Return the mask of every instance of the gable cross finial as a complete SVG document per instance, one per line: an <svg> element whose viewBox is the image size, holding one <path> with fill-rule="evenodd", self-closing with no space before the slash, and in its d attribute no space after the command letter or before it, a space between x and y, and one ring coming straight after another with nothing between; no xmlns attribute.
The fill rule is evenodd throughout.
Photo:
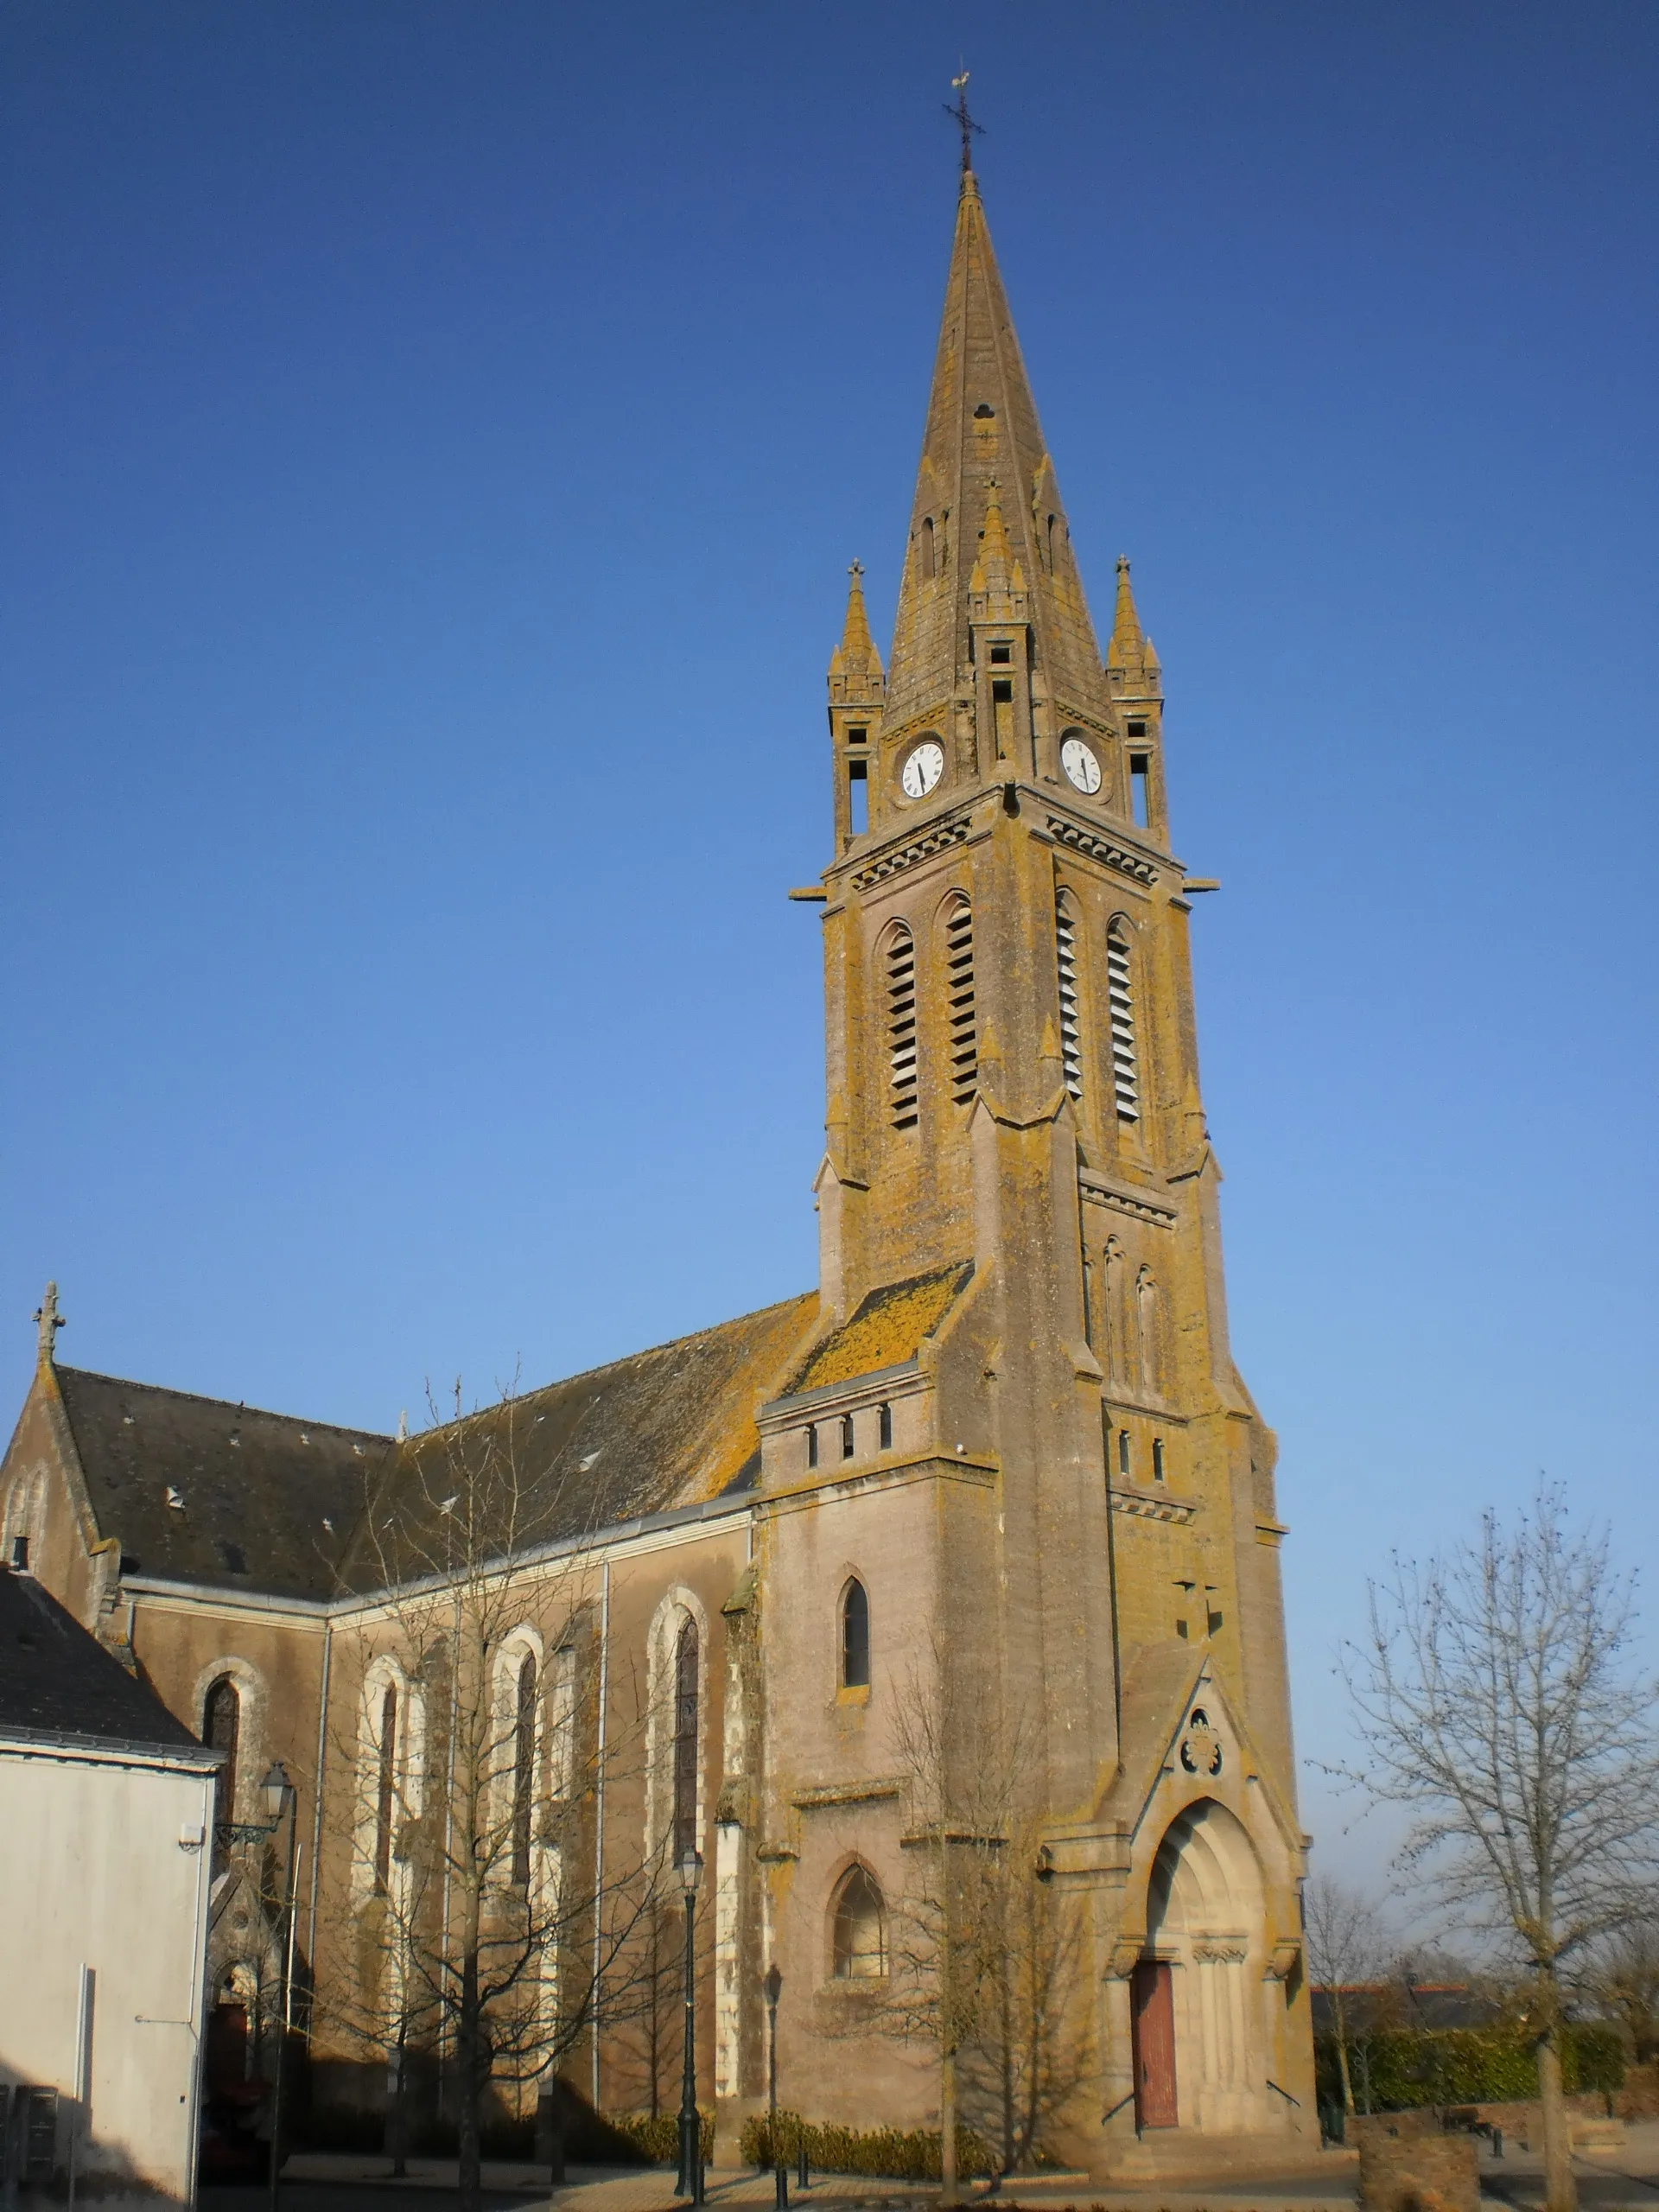
<svg viewBox="0 0 1659 2212"><path fill-rule="evenodd" d="M849 565L848 574L855 580L860 579L865 572L862 563L855 557Z"/></svg>
<svg viewBox="0 0 1659 2212"><path fill-rule="evenodd" d="M962 171L965 175L972 172L971 138L972 135L984 135L983 127L971 118L966 101L966 88L970 73L964 67L950 82L958 97L955 104L944 104L944 111L958 124L962 138Z"/></svg>
<svg viewBox="0 0 1659 2212"><path fill-rule="evenodd" d="M57 1287L54 1281L48 1281L41 1306L33 1316L38 1325L37 1348L39 1359L45 1365L54 1362L55 1333L67 1324L58 1310Z"/></svg>

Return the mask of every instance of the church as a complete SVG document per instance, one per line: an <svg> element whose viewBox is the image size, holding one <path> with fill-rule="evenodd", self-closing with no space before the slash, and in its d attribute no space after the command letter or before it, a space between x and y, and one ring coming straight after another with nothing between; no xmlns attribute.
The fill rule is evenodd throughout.
<svg viewBox="0 0 1659 2212"><path fill-rule="evenodd" d="M768 1969L774 1982L779 2104L817 2123L938 2129L944 2100L993 2143L1019 2105L1020 2143L1105 2177L1318 2144L1297 1810L1274 1490L1275 1445L1230 1353L1215 1160L1201 1100L1187 919L1196 892L1171 845L1159 664L1121 559L1103 658L972 171L965 164L890 654L883 666L855 566L828 680L830 857L819 883L790 894L822 910L826 1063L817 1287L783 1303L410 1434L364 1433L80 1370L59 1358L56 1291L41 1306L38 1366L0 1473L5 1566L35 1578L221 1758L208 1962L214 2018L267 2036L283 1986L314 2126L449 2108L469 2066L510 2117L560 2081L605 2113L672 2113L679 2101L682 1926L695 1961L697 2100L716 2119L721 2164L767 2095ZM262 1777L280 1760L298 1795L286 1858L258 1825ZM484 2031L454 1999L467 1974L490 1985Z"/></svg>

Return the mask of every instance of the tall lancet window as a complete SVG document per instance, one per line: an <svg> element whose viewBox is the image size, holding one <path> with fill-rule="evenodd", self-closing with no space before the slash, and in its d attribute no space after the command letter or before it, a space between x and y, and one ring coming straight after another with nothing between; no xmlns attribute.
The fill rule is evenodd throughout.
<svg viewBox="0 0 1659 2212"><path fill-rule="evenodd" d="M1116 1105L1118 1118L1130 1122L1139 1118L1138 1069L1130 938L1126 924L1116 919L1109 927L1107 944L1107 971L1111 1052Z"/></svg>
<svg viewBox="0 0 1659 2212"><path fill-rule="evenodd" d="M394 1840L398 1726L398 1700L396 1685L388 1682L383 1693L378 1733L373 1885L377 1895L388 1894Z"/></svg>
<svg viewBox="0 0 1659 2212"><path fill-rule="evenodd" d="M220 1677L211 1685L205 1700L202 1739L207 1746L221 1753L223 1761L214 1778L214 1833L212 1865L215 1873L222 1872L228 1862L228 1844L218 1832L221 1826L235 1819L238 1745L239 1732L239 1695L235 1683L228 1677Z"/></svg>
<svg viewBox="0 0 1659 2212"><path fill-rule="evenodd" d="M1066 1090L1075 1100L1083 1095L1081 1030L1077 966L1075 911L1069 894L1061 890L1056 900L1056 929L1062 1070Z"/></svg>
<svg viewBox="0 0 1659 2212"><path fill-rule="evenodd" d="M944 931L951 1099L957 1104L970 1103L976 1092L977 1066L976 1027L972 911L966 896L954 897L946 911Z"/></svg>
<svg viewBox="0 0 1659 2212"><path fill-rule="evenodd" d="M914 1127L917 1123L918 1088L915 944L909 929L901 924L895 925L888 939L886 956L887 1015L891 1121L896 1129Z"/></svg>
<svg viewBox="0 0 1659 2212"><path fill-rule="evenodd" d="M673 1754L673 1857L677 1865L697 1847L697 1748L699 1727L699 1639L696 1622L688 1617L681 1628L676 1651Z"/></svg>
<svg viewBox="0 0 1659 2212"><path fill-rule="evenodd" d="M518 1672L512 1739L512 1865L511 1881L515 1885L527 1887L530 1878L537 1737L537 1662L534 1652L525 1651Z"/></svg>
<svg viewBox="0 0 1659 2212"><path fill-rule="evenodd" d="M924 581L932 582L937 575L937 567L934 521L931 516L924 518L920 533L920 551L921 572Z"/></svg>

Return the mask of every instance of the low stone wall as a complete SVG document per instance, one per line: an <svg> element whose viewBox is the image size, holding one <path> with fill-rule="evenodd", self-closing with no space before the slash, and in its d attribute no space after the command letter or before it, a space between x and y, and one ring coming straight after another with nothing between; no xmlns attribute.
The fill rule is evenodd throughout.
<svg viewBox="0 0 1659 2212"><path fill-rule="evenodd" d="M1479 2192L1477 2139L1467 2133L1445 2133L1433 2113L1404 2112L1355 2120L1351 2126L1359 2151L1360 2202L1368 2212L1478 2212Z"/></svg>

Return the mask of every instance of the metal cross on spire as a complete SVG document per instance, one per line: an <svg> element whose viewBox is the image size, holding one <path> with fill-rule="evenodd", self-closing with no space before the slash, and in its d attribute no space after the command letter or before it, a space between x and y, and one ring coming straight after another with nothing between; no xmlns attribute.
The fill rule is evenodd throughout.
<svg viewBox="0 0 1659 2212"><path fill-rule="evenodd" d="M972 170L971 136L984 135L983 127L972 118L967 105L966 88L970 74L964 67L959 74L951 79L952 88L958 93L956 104L944 104L944 110L959 125L962 139L962 170L965 175Z"/></svg>

